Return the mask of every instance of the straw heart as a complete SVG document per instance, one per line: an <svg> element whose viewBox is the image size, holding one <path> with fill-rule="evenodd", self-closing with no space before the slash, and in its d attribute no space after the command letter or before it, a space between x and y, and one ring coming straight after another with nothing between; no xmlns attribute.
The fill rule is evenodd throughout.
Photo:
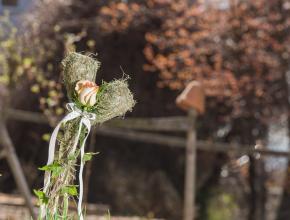
<svg viewBox="0 0 290 220"><path fill-rule="evenodd" d="M83 220L82 208L83 188L83 179L82 175L85 162L85 144L92 125L102 123L115 117L124 115L127 111L131 111L135 103L133 96L128 87L127 80L129 78L124 78L110 82L103 82L98 86L95 82L96 74L100 64L96 59L76 53L71 53L62 62L64 68L63 77L70 101L66 106L69 112L56 126L50 138L49 147L48 160L46 166L39 168L45 172L44 185L43 190L35 190L35 194L38 196L40 205L40 218L49 220L56 219L67 219L69 215L69 203L78 195L77 210L77 215L78 219ZM76 171L79 166L78 183L76 186ZM80 156L80 164L77 163ZM94 153L90 152L87 154L91 155Z"/></svg>

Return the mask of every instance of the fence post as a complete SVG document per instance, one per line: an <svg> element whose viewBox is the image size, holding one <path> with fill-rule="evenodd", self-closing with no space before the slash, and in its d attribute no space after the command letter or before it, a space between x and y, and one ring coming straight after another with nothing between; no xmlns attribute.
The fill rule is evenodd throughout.
<svg viewBox="0 0 290 220"><path fill-rule="evenodd" d="M249 169L249 180L251 191L251 197L250 195L251 204L250 202L249 220L264 220L265 218L265 212L266 194L266 190L265 185L266 177L264 160L263 156L259 153L255 153L251 155L249 155L250 160ZM257 144L255 147L256 150L262 150L263 146L262 144Z"/></svg>
<svg viewBox="0 0 290 220"><path fill-rule="evenodd" d="M3 150L3 155L7 161L12 173L17 185L17 186L25 201L26 206L28 209L30 213L33 220L37 219L36 213L34 211L34 206L33 206L31 194L20 163L16 153L15 148L8 132L7 127L5 122L6 116L5 114L6 106L9 106L9 90L4 86L0 86L0 146Z"/></svg>
<svg viewBox="0 0 290 220"><path fill-rule="evenodd" d="M187 136L185 158L185 170L184 201L183 220L194 220L196 215L195 210L195 199L196 177L196 151L197 147L196 128L196 118L198 113L201 114L204 112L204 108L205 96L202 84L196 81L193 81L188 84L183 92L178 96L176 100L176 104L182 109L188 111L188 119L190 123L190 126L187 132Z"/></svg>
<svg viewBox="0 0 290 220"><path fill-rule="evenodd" d="M5 156L8 162L10 168L14 177L19 190L24 198L26 205L30 212L32 218L35 220L37 219L32 202L31 197L32 199L31 194L22 170L20 163L16 154L14 146L11 140L7 130L6 126L3 121L2 122L0 118L0 143L3 147Z"/></svg>
<svg viewBox="0 0 290 220"><path fill-rule="evenodd" d="M196 111L192 109L192 110L189 111L188 116L191 123L191 127L189 128L187 133L186 152L185 173L185 177L184 198L184 210L183 212L184 220L193 220L195 217L195 200L196 168L196 132L195 125L196 115Z"/></svg>

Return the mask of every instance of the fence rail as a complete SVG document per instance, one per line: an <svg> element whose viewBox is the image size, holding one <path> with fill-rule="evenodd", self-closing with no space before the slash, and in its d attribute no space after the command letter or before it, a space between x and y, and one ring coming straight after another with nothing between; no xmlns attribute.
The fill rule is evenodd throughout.
<svg viewBox="0 0 290 220"><path fill-rule="evenodd" d="M162 145L175 148L185 148L186 144L186 137L152 133L147 131L187 131L190 125L188 117L176 116L178 117L156 118L138 118L114 119L101 126L97 126L97 135L109 136L119 138L135 141L141 141L147 143ZM256 148L253 146L242 145L234 143L227 143L197 140L197 149L205 151L220 152L242 154L253 154L258 153L264 155L269 155L279 157L290 157L290 152L286 151L278 151L265 148L266 147ZM49 121L47 117L41 113L12 109L7 109L5 113L7 119L42 124L49 124Z"/></svg>

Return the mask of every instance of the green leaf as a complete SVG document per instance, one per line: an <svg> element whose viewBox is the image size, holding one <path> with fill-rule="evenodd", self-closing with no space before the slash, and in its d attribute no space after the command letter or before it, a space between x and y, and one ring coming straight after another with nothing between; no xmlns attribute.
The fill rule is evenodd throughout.
<svg viewBox="0 0 290 220"><path fill-rule="evenodd" d="M30 89L32 93L39 93L40 92L40 88L38 84L36 84L32 86L31 87Z"/></svg>
<svg viewBox="0 0 290 220"><path fill-rule="evenodd" d="M75 185L70 185L62 187L62 190L61 190L64 195L66 193L72 196L74 196L78 195L77 188L77 186Z"/></svg>
<svg viewBox="0 0 290 220"><path fill-rule="evenodd" d="M47 204L48 202L48 198L44 192L40 190L33 190L34 194L36 195L38 199L41 204Z"/></svg>
<svg viewBox="0 0 290 220"><path fill-rule="evenodd" d="M52 171L56 168L60 166L60 164L56 162L53 163L48 165L46 165L37 169L44 171Z"/></svg>
<svg viewBox="0 0 290 220"><path fill-rule="evenodd" d="M53 178L59 176L60 174L63 170L63 168L59 163L55 162L49 165L46 165L40 168L39 169L39 170L46 171L50 171L51 173L51 175Z"/></svg>
<svg viewBox="0 0 290 220"><path fill-rule="evenodd" d="M32 64L33 63L33 59L31 58L26 57L26 58L23 59L23 64L25 68L29 68Z"/></svg>
<svg viewBox="0 0 290 220"><path fill-rule="evenodd" d="M99 152L93 153L95 152L88 152L86 153L85 153L83 158L84 162L90 161L91 160L93 155L99 154Z"/></svg>
<svg viewBox="0 0 290 220"><path fill-rule="evenodd" d="M46 133L47 134L43 134L42 137L43 140L48 142L50 138L50 134Z"/></svg>
<svg viewBox="0 0 290 220"><path fill-rule="evenodd" d="M35 195L39 198L40 196L44 194L44 192L39 190L35 190L35 188L33 191Z"/></svg>

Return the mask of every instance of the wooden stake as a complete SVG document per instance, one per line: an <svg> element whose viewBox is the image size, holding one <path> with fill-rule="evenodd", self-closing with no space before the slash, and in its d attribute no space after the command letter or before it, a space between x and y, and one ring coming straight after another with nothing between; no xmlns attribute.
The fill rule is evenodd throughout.
<svg viewBox="0 0 290 220"><path fill-rule="evenodd" d="M188 117L191 123L191 127L189 128L187 133L186 152L185 174L184 200L184 212L183 219L186 220L194 220L195 216L195 195L196 163L196 131L195 126L196 112L194 109L190 109L192 110L189 110Z"/></svg>
<svg viewBox="0 0 290 220"><path fill-rule="evenodd" d="M20 163L16 154L14 146L10 138L9 134L5 125L3 121L0 121L0 145L4 148L5 156L7 160L12 172L19 190L23 196L25 200L25 202L28 208L33 219L35 220L37 219L32 202L31 195L30 191L21 167Z"/></svg>

